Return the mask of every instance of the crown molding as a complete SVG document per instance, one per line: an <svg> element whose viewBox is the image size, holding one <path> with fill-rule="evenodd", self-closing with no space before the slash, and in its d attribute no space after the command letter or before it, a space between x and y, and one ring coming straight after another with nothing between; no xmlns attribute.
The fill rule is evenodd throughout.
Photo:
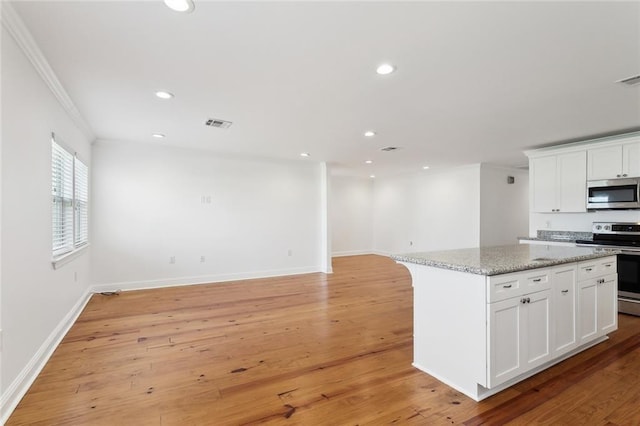
<svg viewBox="0 0 640 426"><path fill-rule="evenodd" d="M96 139L94 132L85 120L66 91L27 28L13 7L7 1L1 1L1 7L0 18L2 25L14 39L61 105L76 125L91 142Z"/></svg>

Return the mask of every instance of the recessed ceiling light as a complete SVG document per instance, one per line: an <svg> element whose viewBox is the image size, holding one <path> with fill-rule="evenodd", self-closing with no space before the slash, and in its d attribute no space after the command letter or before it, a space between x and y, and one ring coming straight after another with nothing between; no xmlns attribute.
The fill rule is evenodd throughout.
<svg viewBox="0 0 640 426"><path fill-rule="evenodd" d="M392 73L396 70L396 67L390 64L381 64L376 70L377 73L381 75L386 75Z"/></svg>
<svg viewBox="0 0 640 426"><path fill-rule="evenodd" d="M425 170L429 169L429 166L423 166L424 171Z"/></svg>
<svg viewBox="0 0 640 426"><path fill-rule="evenodd" d="M367 164L371 164L374 162L371 160L366 160L365 163Z"/></svg>
<svg viewBox="0 0 640 426"><path fill-rule="evenodd" d="M164 138L165 136L164 134L160 133L155 133L151 135L155 138Z"/></svg>
<svg viewBox="0 0 640 426"><path fill-rule="evenodd" d="M375 178L375 175L371 174L373 175L368 176L371 178Z"/></svg>
<svg viewBox="0 0 640 426"><path fill-rule="evenodd" d="M174 97L175 96L171 93L166 91L159 91L155 92L155 94L158 98L165 99L170 99Z"/></svg>
<svg viewBox="0 0 640 426"><path fill-rule="evenodd" d="M310 154L308 153L301 153L300 156L303 157L310 157Z"/></svg>
<svg viewBox="0 0 640 426"><path fill-rule="evenodd" d="M368 137L372 137L376 135L376 132L371 130L364 132L364 136Z"/></svg>
<svg viewBox="0 0 640 426"><path fill-rule="evenodd" d="M194 10L195 6L192 0L164 0L165 5L171 9L178 12L191 12Z"/></svg>

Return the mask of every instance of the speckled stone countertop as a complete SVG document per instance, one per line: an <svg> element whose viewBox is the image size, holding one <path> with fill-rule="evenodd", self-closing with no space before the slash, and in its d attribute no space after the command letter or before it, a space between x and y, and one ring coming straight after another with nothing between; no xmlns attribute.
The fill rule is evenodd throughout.
<svg viewBox="0 0 640 426"><path fill-rule="evenodd" d="M619 251L606 249L582 247L568 247L541 245L517 244L513 245L441 251L392 255L391 258L397 261L429 266L482 275L495 275L575 262L617 254Z"/></svg>
<svg viewBox="0 0 640 426"><path fill-rule="evenodd" d="M562 242L575 243L576 240L588 240L592 239L592 232L570 231L537 230L537 237L518 237L518 240L543 241L556 242Z"/></svg>

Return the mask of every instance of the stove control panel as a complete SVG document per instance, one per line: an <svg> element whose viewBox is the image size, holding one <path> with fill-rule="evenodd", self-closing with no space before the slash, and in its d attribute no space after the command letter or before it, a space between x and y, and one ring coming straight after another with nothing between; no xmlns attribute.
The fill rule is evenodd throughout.
<svg viewBox="0 0 640 426"><path fill-rule="evenodd" d="M610 234L633 235L640 235L640 223L630 222L623 222L619 223L611 222L594 222L592 228L593 234Z"/></svg>

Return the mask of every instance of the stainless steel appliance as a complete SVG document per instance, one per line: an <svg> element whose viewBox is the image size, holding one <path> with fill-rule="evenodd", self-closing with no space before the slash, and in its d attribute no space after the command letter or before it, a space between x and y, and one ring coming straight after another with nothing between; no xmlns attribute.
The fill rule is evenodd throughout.
<svg viewBox="0 0 640 426"><path fill-rule="evenodd" d="M625 178L621 179L601 180L587 181L587 209L593 210L602 209L640 209L640 178Z"/></svg>
<svg viewBox="0 0 640 426"><path fill-rule="evenodd" d="M619 312L640 316L640 223L593 222L593 240L576 240L578 246L617 248L623 252L617 256L618 290L618 300Z"/></svg>

